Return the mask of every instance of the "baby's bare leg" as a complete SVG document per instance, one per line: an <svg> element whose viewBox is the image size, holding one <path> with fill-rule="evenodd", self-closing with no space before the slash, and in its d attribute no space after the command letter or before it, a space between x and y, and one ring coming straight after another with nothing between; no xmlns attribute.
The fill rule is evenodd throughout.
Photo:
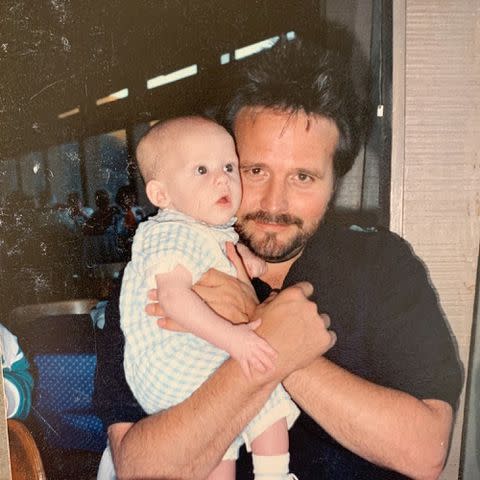
<svg viewBox="0 0 480 480"><path fill-rule="evenodd" d="M289 450L289 444L288 429L286 420L284 417L273 424L261 434L253 440L251 445L253 454L258 455L262 455L269 456L287 454Z"/></svg>
<svg viewBox="0 0 480 480"><path fill-rule="evenodd" d="M235 480L235 460L223 460L210 474L207 478L207 480Z"/></svg>
<svg viewBox="0 0 480 480"><path fill-rule="evenodd" d="M259 436L252 441L252 457L255 479L260 480L285 480L297 477L289 475L289 446L288 429L286 419L281 419L273 424Z"/></svg>

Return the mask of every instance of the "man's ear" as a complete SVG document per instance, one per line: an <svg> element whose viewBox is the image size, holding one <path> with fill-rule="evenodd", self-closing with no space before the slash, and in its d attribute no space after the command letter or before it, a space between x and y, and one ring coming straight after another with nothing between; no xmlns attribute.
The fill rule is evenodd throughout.
<svg viewBox="0 0 480 480"><path fill-rule="evenodd" d="M149 200L152 204L162 209L166 208L170 205L171 201L169 196L167 190L162 182L158 180L149 180L146 185L146 193Z"/></svg>

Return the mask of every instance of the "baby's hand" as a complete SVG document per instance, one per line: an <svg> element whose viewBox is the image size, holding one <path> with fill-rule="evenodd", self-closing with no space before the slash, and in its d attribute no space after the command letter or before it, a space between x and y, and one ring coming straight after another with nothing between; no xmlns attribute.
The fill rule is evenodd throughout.
<svg viewBox="0 0 480 480"><path fill-rule="evenodd" d="M244 265L250 278L254 278L259 277L266 273L267 266L265 261L254 254L249 248L242 244L237 243L236 247L238 252L242 259Z"/></svg>
<svg viewBox="0 0 480 480"><path fill-rule="evenodd" d="M253 331L261 324L261 318L251 323L235 325L235 329L230 348L228 349L228 353L236 360L240 363L241 367L247 378L252 378L252 368L261 373L265 373L270 370L274 370L275 366L273 361L277 355L276 351L262 338Z"/></svg>

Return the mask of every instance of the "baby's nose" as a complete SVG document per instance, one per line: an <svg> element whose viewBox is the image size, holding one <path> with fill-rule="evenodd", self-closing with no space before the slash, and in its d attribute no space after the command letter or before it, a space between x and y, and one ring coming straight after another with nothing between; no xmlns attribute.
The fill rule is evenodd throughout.
<svg viewBox="0 0 480 480"><path fill-rule="evenodd" d="M221 184L223 184L228 183L229 179L228 175L223 170L216 175L216 180L215 178L216 183Z"/></svg>

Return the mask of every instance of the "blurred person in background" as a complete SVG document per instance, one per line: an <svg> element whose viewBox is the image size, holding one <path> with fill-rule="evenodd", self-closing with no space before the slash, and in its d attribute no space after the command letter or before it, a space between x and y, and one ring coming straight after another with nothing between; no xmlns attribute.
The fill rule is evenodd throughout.
<svg viewBox="0 0 480 480"><path fill-rule="evenodd" d="M145 218L145 214L142 208L137 205L137 200L134 188L130 185L124 185L119 188L116 195L115 200L120 210L116 216L115 227L117 239L118 256L124 261L130 260L132 241L138 224Z"/></svg>
<svg viewBox="0 0 480 480"><path fill-rule="evenodd" d="M10 332L6 327L0 324L0 347L2 366L4 381L6 417L24 420L28 415L30 411L32 400L33 379L29 369L29 364L24 354L17 341L17 337Z"/></svg>
<svg viewBox="0 0 480 480"><path fill-rule="evenodd" d="M92 208L84 206L82 201L78 192L70 192L67 197L67 202L65 206L60 209L59 216L61 224L67 228L72 233L81 233L86 221L92 216L93 212Z"/></svg>

